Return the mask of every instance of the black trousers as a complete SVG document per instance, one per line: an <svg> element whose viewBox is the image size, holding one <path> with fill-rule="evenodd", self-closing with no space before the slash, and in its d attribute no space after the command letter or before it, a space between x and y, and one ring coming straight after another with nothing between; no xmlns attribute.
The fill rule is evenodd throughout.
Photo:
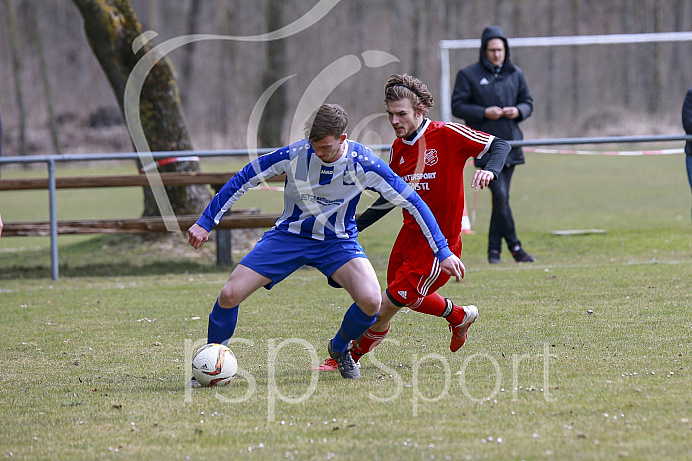
<svg viewBox="0 0 692 461"><path fill-rule="evenodd" d="M513 165L508 167L504 167L497 179L490 182L489 187L492 193L492 212L489 230L488 251L501 252L502 244L502 240L505 240L510 251L517 245L521 244L516 234L515 225L509 201L510 195L510 185L515 166Z"/></svg>

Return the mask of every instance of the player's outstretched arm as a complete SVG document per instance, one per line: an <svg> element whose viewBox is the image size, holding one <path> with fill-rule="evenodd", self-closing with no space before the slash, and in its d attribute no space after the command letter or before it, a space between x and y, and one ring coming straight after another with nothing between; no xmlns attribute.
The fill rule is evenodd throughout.
<svg viewBox="0 0 692 461"><path fill-rule="evenodd" d="M189 228L188 233L188 238L189 242L195 249L199 249L208 240L209 232L198 224L195 223Z"/></svg>
<svg viewBox="0 0 692 461"><path fill-rule="evenodd" d="M487 162L483 168L483 170L489 171L493 173L495 178L498 176L503 169L507 157L511 149L510 145L503 139L495 137L489 147L489 151L482 158L488 157Z"/></svg>
<svg viewBox="0 0 692 461"><path fill-rule="evenodd" d="M443 260L440 264L441 270L445 273L456 278L457 283L458 282L465 277L465 267L463 263L456 255L452 255Z"/></svg>

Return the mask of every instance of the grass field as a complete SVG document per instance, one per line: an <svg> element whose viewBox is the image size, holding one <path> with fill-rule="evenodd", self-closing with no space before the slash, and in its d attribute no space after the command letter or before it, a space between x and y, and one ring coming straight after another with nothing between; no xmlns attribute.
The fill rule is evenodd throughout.
<svg viewBox="0 0 692 461"><path fill-rule="evenodd" d="M326 342L334 333L350 301L344 291L329 288L317 270L302 269L271 291L260 290L241 306L239 325L231 345L243 371L230 387L219 389L185 389L192 350L205 340L207 315L229 271L214 266L213 245L197 255L186 249L184 237L176 235L163 245L134 237L60 237L60 281L51 281L48 238L0 238L0 456L18 459L243 459L500 460L689 459L692 452L692 380L690 369L692 318L692 233L689 192L681 156L617 157L532 156L515 174L512 201L520 237L537 262L521 265L510 262L505 249L503 265L489 266L485 259L489 191L478 193L473 235L465 235L463 258L469 272L463 283L449 283L440 292L460 303L475 303L481 312L465 346L457 353L448 352L449 336L445 321L404 310L395 319L388 340L363 361L361 381L345 381L336 373L311 374L311 368L326 357ZM134 189L60 192L58 214L63 219L139 215L140 192ZM400 222L400 213L392 213L360 236L382 282L389 251ZM0 208L5 222L47 219L47 194L39 192L1 193ZM238 206L260 206L265 212L281 209L280 193L254 190ZM134 168L109 166L107 171L96 168L60 169L60 175L128 173ZM606 233L558 236L551 230L603 228ZM43 171L3 171L3 177L40 176ZM205 169L234 168L227 164L205 164Z"/></svg>

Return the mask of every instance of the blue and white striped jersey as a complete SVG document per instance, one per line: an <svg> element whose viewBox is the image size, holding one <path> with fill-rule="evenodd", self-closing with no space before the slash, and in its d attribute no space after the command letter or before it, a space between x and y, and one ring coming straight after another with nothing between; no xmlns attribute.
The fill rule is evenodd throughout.
<svg viewBox="0 0 692 461"><path fill-rule="evenodd" d="M435 255L442 261L452 254L447 247L447 243L428 207L413 189L390 169L388 164L375 155L372 150L352 140L345 140L344 153L336 162L326 163L316 157L310 142L305 139L257 158L230 179L211 201L196 223L208 231L221 220L225 212L249 189L255 187L272 177L286 173L283 215L275 222L275 229L317 240L355 238L358 232L355 219L356 207L363 191L372 190L379 192L385 199L408 210L417 221Z"/></svg>

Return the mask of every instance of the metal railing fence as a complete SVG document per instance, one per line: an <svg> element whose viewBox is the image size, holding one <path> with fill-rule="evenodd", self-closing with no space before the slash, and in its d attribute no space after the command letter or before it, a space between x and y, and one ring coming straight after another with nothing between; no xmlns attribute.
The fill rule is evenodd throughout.
<svg viewBox="0 0 692 461"><path fill-rule="evenodd" d="M123 153L40 155L0 157L0 165L7 164L17 164L46 163L48 171L49 210L51 249L51 276L53 280L58 280L58 244L55 167L57 163L84 162L126 160L140 160L141 154L136 152L125 152ZM692 140L692 135L643 135L635 136L565 138L509 141L509 145L527 147L565 145L621 143L653 143ZM201 157L247 157L272 152L275 148L263 148L254 150L242 149L156 152L149 153L154 160L175 157L183 155ZM375 145L369 147L377 152L384 152L389 151L391 145Z"/></svg>

